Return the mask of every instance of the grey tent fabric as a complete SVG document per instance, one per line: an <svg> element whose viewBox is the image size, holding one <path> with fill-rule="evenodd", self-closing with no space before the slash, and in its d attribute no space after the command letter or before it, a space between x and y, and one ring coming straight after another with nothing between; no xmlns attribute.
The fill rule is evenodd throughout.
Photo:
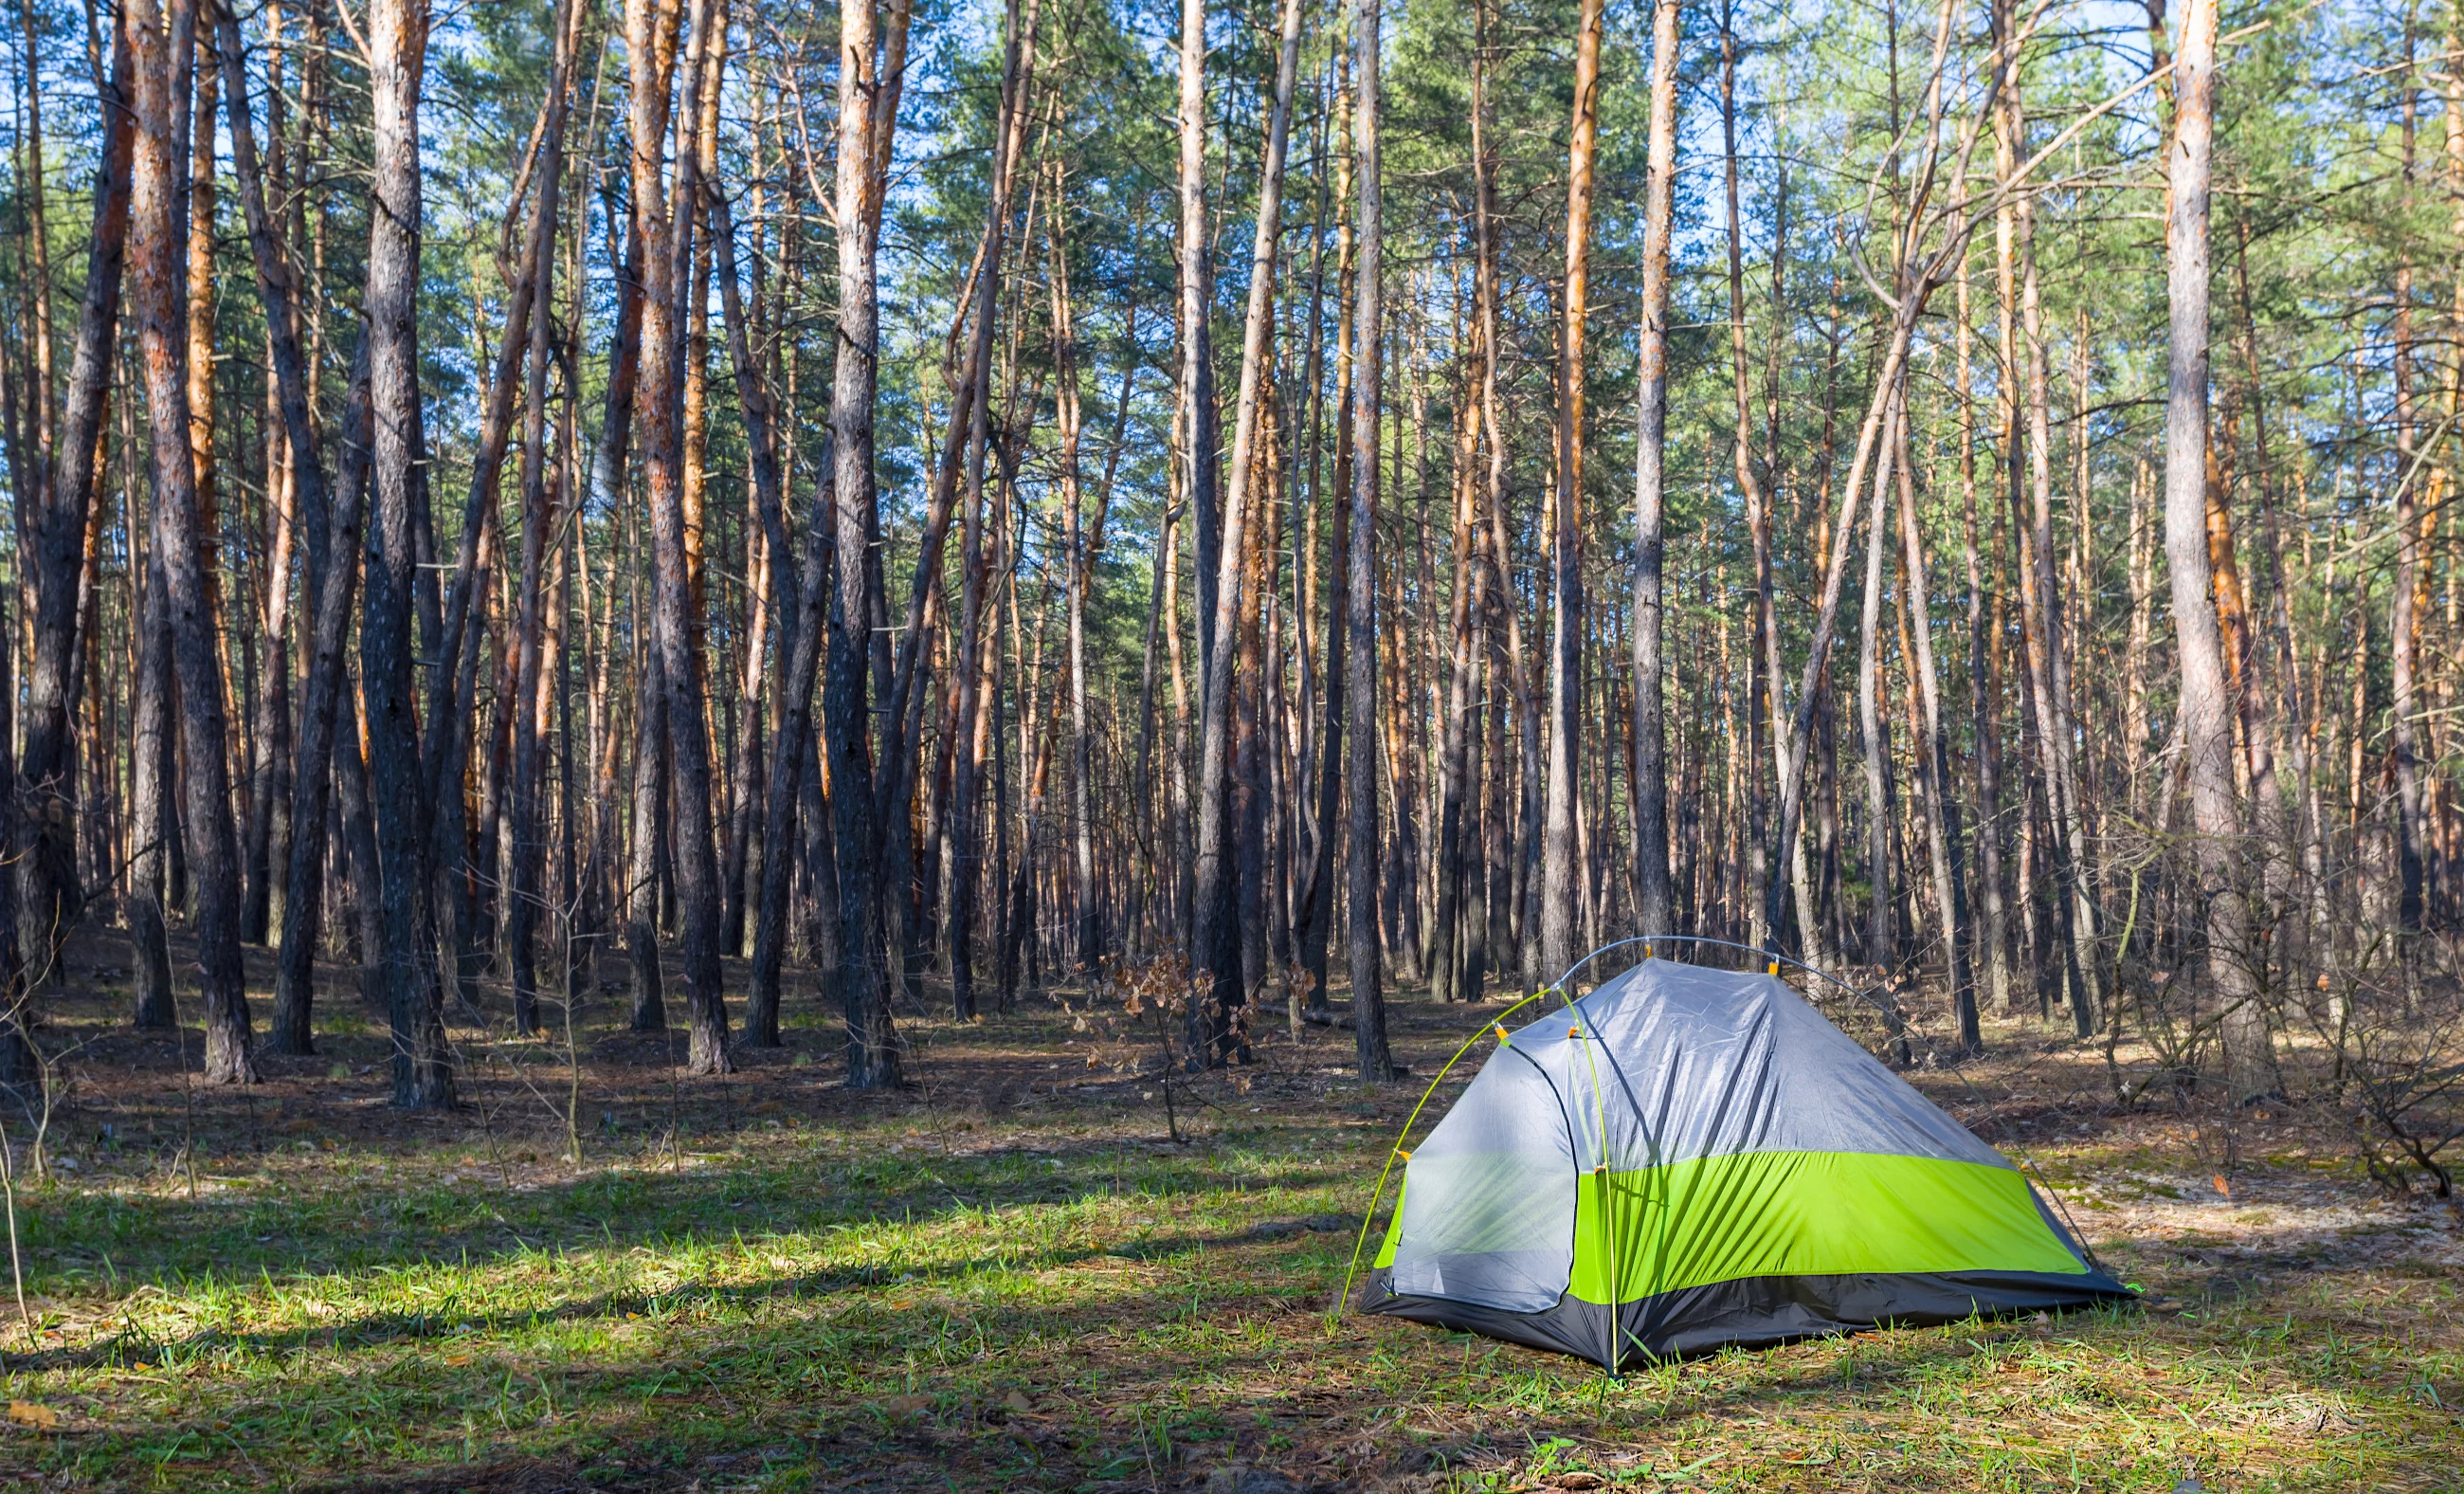
<svg viewBox="0 0 2464 1494"><path fill-rule="evenodd" d="M1542 1310L1555 1302L1569 1282L1573 1249L1577 1180L1567 1115L1551 1078L1519 1050L1508 1047L1482 1070L1447 1119L1410 1160L1419 1190L1407 1189L1400 1204L1409 1249L1399 1250L1393 1265L1397 1290L1526 1312Z"/></svg>
<svg viewBox="0 0 2464 1494"><path fill-rule="evenodd" d="M1649 959L1610 980L1571 1006L1539 1017L1518 1034L1514 1049L1543 1065L1574 1116L1578 1166L1584 1172L1603 1163L1617 1171L1749 1151L1830 1151L1942 1156L2005 1168L2007 1161L1915 1090L1776 977ZM1580 1025L1593 1040L1586 1046L1565 1041L1568 1030ZM1609 1143L1602 1154L1597 1113L1606 1110Z"/></svg>
<svg viewBox="0 0 2464 1494"><path fill-rule="evenodd" d="M1564 1008L1506 1034L1470 1084L1405 1164L1403 1189L1361 1307L1620 1362L1634 1353L1686 1352L1723 1343L1758 1343L1893 1322L1945 1322L1978 1313L2131 1300L2134 1294L2097 1266L2014 1167L1861 1047L1777 977L1649 959Z"/></svg>

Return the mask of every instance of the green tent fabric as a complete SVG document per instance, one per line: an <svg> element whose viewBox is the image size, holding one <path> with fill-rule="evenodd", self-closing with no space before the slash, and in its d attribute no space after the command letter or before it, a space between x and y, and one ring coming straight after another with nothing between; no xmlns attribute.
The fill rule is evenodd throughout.
<svg viewBox="0 0 2464 1494"><path fill-rule="evenodd" d="M2131 1299L2131 1291L2095 1266L2015 1168L1879 1061L1776 978L1648 959L1573 1005L1508 1035L1428 1139L1408 1156L1391 1224L1356 1304L1363 1310L1479 1332L1618 1365L1632 1358L1775 1342L1891 1323L1921 1324Z"/></svg>

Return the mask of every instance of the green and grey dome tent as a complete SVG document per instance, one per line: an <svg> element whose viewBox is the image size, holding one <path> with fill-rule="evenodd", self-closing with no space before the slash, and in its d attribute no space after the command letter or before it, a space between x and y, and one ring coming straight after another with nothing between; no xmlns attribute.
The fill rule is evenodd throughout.
<svg viewBox="0 0 2464 1494"><path fill-rule="evenodd" d="M2013 1166L1868 1053L1776 977L1648 959L1564 1009L1507 1034L1441 1122L1409 1153L1393 1218L1355 1304L1363 1310L1482 1333L1617 1365L1630 1358L1774 1342L1890 1324L1935 1324L1986 1315L2131 1299L2131 1291L2097 1267Z"/></svg>

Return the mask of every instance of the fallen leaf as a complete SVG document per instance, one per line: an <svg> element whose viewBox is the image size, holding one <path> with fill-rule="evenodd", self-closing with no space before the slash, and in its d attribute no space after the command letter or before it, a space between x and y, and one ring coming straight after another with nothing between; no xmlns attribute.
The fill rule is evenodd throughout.
<svg viewBox="0 0 2464 1494"><path fill-rule="evenodd" d="M61 1419L59 1413L53 1409L39 1404L19 1400L13 1400L9 1403L7 1414L9 1420L17 1424L46 1430L57 1429Z"/></svg>
<svg viewBox="0 0 2464 1494"><path fill-rule="evenodd" d="M1033 1408L1032 1403L1020 1392L1013 1390L1004 1399L1003 1404L1009 1411L1021 1414L1032 1413Z"/></svg>
<svg viewBox="0 0 2464 1494"><path fill-rule="evenodd" d="M883 1410L894 1416L907 1416L929 1410L934 1405L934 1397L927 1394L904 1394L886 1398L879 1403Z"/></svg>

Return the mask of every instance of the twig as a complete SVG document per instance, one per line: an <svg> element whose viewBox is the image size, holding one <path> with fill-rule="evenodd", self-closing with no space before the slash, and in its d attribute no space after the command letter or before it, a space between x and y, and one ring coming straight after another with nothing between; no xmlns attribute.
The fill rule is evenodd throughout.
<svg viewBox="0 0 2464 1494"><path fill-rule="evenodd" d="M27 1335L30 1352L39 1349L39 1338L25 1297L14 1181L14 1173L4 1122L0 1122L0 1195L5 1197L12 1283L16 1302Z"/></svg>

